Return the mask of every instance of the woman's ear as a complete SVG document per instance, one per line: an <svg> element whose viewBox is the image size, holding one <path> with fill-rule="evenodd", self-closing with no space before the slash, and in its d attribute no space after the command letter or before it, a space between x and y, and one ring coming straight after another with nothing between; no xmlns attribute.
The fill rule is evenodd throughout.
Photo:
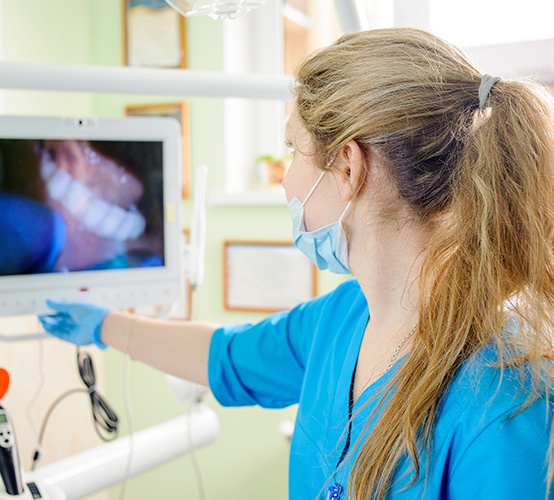
<svg viewBox="0 0 554 500"><path fill-rule="evenodd" d="M341 182L341 188L344 200L349 201L355 197L362 188L368 173L366 169L366 159L363 151L355 140L350 140L340 150L334 165L338 169Z"/></svg>

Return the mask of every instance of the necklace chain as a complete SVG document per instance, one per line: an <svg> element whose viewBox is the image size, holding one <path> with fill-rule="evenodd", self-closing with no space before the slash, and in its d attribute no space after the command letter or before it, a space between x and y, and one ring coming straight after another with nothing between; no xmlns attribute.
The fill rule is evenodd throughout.
<svg viewBox="0 0 554 500"><path fill-rule="evenodd" d="M407 341L415 332L416 331L417 325L411 329L409 333L405 335L396 347L392 355L385 373L389 371L395 363L397 359L400 352Z"/></svg>

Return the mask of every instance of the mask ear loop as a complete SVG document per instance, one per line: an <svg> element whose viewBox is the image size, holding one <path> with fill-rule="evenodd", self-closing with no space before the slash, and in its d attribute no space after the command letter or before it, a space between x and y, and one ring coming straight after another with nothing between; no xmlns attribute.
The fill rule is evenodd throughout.
<svg viewBox="0 0 554 500"><path fill-rule="evenodd" d="M303 208L304 206L315 190L320 183L323 178L323 177L327 171L328 170L324 170L320 175L302 203Z"/></svg>
<svg viewBox="0 0 554 500"><path fill-rule="evenodd" d="M335 160L337 155L335 153L333 156L327 163L324 170L323 170L313 186L308 193L306 197L302 203L302 207L305 207L304 206L317 187L320 183L323 178L324 175L329 171L329 167L333 164Z"/></svg>
<svg viewBox="0 0 554 500"><path fill-rule="evenodd" d="M352 199L351 199L346 206L343 212L339 218L338 221L340 223L342 223L342 221L350 207L351 207L352 203Z"/></svg>

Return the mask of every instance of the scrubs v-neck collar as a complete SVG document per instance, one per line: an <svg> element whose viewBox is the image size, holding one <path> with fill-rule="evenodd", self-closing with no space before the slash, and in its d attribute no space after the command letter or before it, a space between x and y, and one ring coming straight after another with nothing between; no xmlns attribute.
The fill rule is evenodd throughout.
<svg viewBox="0 0 554 500"><path fill-rule="evenodd" d="M348 478L348 474L338 474L339 468L347 458L350 451L359 438L359 434L353 430L353 426L360 427L360 419L370 415L380 399L379 397L366 404L388 381L404 360L405 356L397 360L393 366L363 390L355 402L353 400L353 393L354 379L363 337L370 317L369 310L358 322L350 341L344 364L339 377L339 382L337 386L337 394L336 403L340 407L333 410L339 410L341 415L346 415L347 430L343 433L344 437L339 444L341 452L333 474L334 486L340 485L343 492L341 496L330 496L326 498L341 499L346 498L347 483L343 480ZM339 389L348 385L349 389L345 400L345 393ZM349 461L353 462L353 456Z"/></svg>

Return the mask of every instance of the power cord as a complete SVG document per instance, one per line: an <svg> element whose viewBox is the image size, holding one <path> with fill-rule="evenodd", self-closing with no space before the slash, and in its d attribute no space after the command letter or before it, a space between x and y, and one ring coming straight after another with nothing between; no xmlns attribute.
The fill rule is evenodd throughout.
<svg viewBox="0 0 554 500"><path fill-rule="evenodd" d="M51 405L47 411L43 420L38 437L36 447L33 453L31 467L31 471L35 469L41 457L42 451L41 447L48 421L55 408L70 395L78 393L88 394L90 399L95 430L100 438L106 442L111 441L117 437L119 419L115 413L96 390L96 380L93 362L89 354L85 352L81 352L79 346L77 349L77 361L79 374L87 389L75 388L67 391L58 397ZM103 432L107 434L113 436L105 436Z"/></svg>
<svg viewBox="0 0 554 500"><path fill-rule="evenodd" d="M77 347L77 360L80 377L87 388L90 399L92 413L95 425L95 429L97 433L102 440L107 442L117 438L119 421L118 417L96 389L96 380L92 358L87 352L82 352ZM112 434L112 436L106 436L102 434L101 429L108 434Z"/></svg>
<svg viewBox="0 0 554 500"><path fill-rule="evenodd" d="M192 413L197 409L203 405L202 396L201 392L197 390L196 385L191 392L191 398L189 412L187 413L188 423L188 431L187 435L189 446L189 455L193 469L194 475L196 480L197 488L200 500L205 500L206 498L202 471L198 462L193 442L192 421ZM191 286L191 307L190 316L191 320L196 320L197 316L197 286Z"/></svg>
<svg viewBox="0 0 554 500"><path fill-rule="evenodd" d="M195 477L200 500L205 500L206 498L203 478L201 469L197 459L196 453L194 447L192 423L192 413L201 407L203 404L201 397L193 389L191 399L191 406L188 413L187 412L188 428L187 436L189 447L189 455Z"/></svg>
<svg viewBox="0 0 554 500"><path fill-rule="evenodd" d="M39 435L37 439L37 443L34 453L33 451L32 461L30 469L31 471L35 470L38 463L42 456L42 448L41 446L45 432L46 426L51 415L53 411L57 406L60 403L67 397L73 394L78 393L83 393L87 395L88 391L84 389L79 389L75 388L65 392L54 401L50 407L45 415L43 422L41 426Z"/></svg>

